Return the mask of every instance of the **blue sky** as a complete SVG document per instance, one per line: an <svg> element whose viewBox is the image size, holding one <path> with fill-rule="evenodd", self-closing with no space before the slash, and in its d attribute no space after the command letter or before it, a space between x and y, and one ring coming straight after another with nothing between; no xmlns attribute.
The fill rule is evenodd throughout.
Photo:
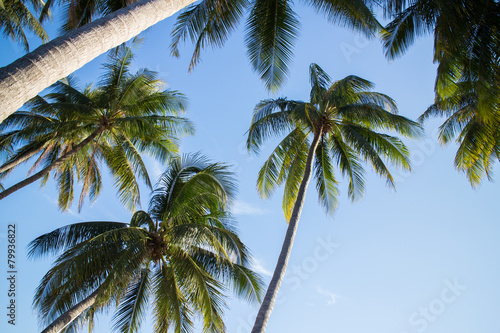
<svg viewBox="0 0 500 333"><path fill-rule="evenodd" d="M426 125L426 137L417 142L408 141L414 163L414 172L410 174L393 169L397 182L397 191L387 188L384 181L368 171L367 190L363 199L352 204L348 199L346 182L341 183L340 205L333 218L326 217L317 201L314 186L309 189L288 271L266 332L340 332L428 333L499 332L500 265L497 258L500 253L500 226L496 211L498 188L497 183L485 182L476 190L472 190L465 177L453 168L455 146L441 147L434 134L441 121L432 119ZM196 135L182 140L181 152L203 151L213 160L232 163L240 181L238 200L233 210L238 220L240 236L252 251L256 261L255 267L267 281L277 259L287 225L281 210L281 190L268 201L260 200L255 189L257 172L274 143L266 144L260 156L247 155L244 144L253 108L259 100L271 97L251 69L245 54L243 28L238 29L222 49L204 51L201 62L191 74L187 74L191 45L181 48L181 59L172 58L168 49L172 18L144 32L145 42L137 52L134 69L145 67L157 71L170 87L186 94L190 101L187 115L196 125ZM309 94L308 67L311 62L317 63L336 80L353 73L374 82L377 90L395 98L402 115L415 119L432 103L435 66L432 62L432 39L420 39L403 58L390 62L385 59L379 41L366 39L329 23L310 9L298 6L302 25L289 80L282 90L275 95L306 100ZM7 325L5 313L0 322L0 330L10 332L31 332L37 330L37 320L31 308L31 298L40 279L50 266L50 260L33 262L26 260L26 244L37 236L66 224L90 220L115 220L127 222L131 215L116 199L112 183L108 178L102 195L94 205L86 204L79 215L75 208L64 214L57 210L54 183L50 181L44 189L35 184L12 195L0 203L1 219L0 234L2 263L6 263L7 223L17 223L18 298L17 326ZM228 332L242 333L250 331L258 307L230 299L226 317ZM101 56L75 73L83 83L97 82L105 57ZM6 65L23 53L20 47L1 39L0 66ZM0 307L7 312L6 279L2 277L0 285ZM102 315L94 332L110 332L108 319ZM150 160L149 170L155 179L164 167ZM6 184L24 176L25 168L13 174ZM142 190L143 203L148 203L149 191ZM152 332L148 321L143 327L142 332Z"/></svg>

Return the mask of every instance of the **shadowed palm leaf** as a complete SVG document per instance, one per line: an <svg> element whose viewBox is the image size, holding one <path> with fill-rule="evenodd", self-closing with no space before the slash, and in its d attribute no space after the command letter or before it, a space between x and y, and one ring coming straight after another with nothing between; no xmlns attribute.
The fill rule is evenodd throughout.
<svg viewBox="0 0 500 333"><path fill-rule="evenodd" d="M461 82L475 82L475 93L479 95L479 100L496 100L498 93L498 87L500 38L499 31L500 4L496 1L490 0L421 0L408 3L401 0L389 1L388 12L394 16L394 20L387 26L384 40L387 56L393 58L402 55L416 38L422 35L433 32L434 36L434 61L438 63L437 76L435 88L438 99L446 99L454 95L456 90L464 86ZM488 121L489 116L496 117L479 106L478 115Z"/></svg>
<svg viewBox="0 0 500 333"><path fill-rule="evenodd" d="M278 89L287 78L293 52L294 43L298 36L299 26L298 15L293 11L294 3L290 0L202 0L197 3L189 6L179 15L173 30L171 47L173 55L179 56L179 44L189 38L196 46L189 67L190 71L200 60L201 50L207 47L221 47L235 29L246 12L250 13L246 23L246 42L248 53L253 69L258 73L268 89L274 91ZM377 1L369 0L305 0L306 4L314 8L319 14L323 14L329 21L361 32L370 37L381 28L374 16L371 9L372 5L378 5ZM68 30L77 28L90 22L94 19L130 5L137 1L131 0L100 0L96 1L80 0L76 1L62 0L48 0L45 4L41 16L42 21L49 15L51 7L57 3L66 4L67 10L63 29Z"/></svg>

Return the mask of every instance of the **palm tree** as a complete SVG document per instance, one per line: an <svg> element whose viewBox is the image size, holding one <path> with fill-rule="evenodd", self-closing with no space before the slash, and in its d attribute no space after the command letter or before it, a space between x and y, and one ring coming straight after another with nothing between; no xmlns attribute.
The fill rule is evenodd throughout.
<svg viewBox="0 0 500 333"><path fill-rule="evenodd" d="M21 188L40 179L46 182L51 171L54 170L59 190L59 204L62 209L66 209L71 205L74 195L73 187L75 177L83 184L79 202L80 209L86 195L95 200L101 189L100 161L104 161L110 170L121 200L130 209L134 209L135 205L140 203L139 186L137 178L142 178L151 188L151 182L140 153L147 152L164 164L177 150L177 140L180 135L192 133L192 126L189 121L178 116L184 109L185 101L182 95L174 91L162 91L164 82L156 78L156 73L145 70L141 70L134 74L128 72L133 57L129 48L124 48L116 55L111 55L110 60L105 66L107 70L96 88L88 87L80 92L75 86L75 80L71 78L63 82L58 82L52 87L53 91L43 98L37 97L30 102L30 112L18 111L9 117L0 125L0 129L3 133L0 137L0 146L5 146L4 151L13 144L20 145L1 168L5 175L22 162L39 155L32 169L41 168L41 170L15 185L0 192L0 200Z"/></svg>
<svg viewBox="0 0 500 333"><path fill-rule="evenodd" d="M330 78L317 64L311 64L310 69L311 92L309 102L289 100L282 98L261 101L256 107L248 134L247 146L250 151L257 152L264 141L275 136L287 135L274 150L259 172L257 187L260 195L264 198L268 198L277 186L284 184L283 209L289 224L278 261L251 333L264 332L276 297L287 266L310 179L314 173L320 203L327 213L332 213L337 205L337 179L334 172L334 164L337 164L342 174L349 179L348 194L352 198L362 195L364 190L364 171L361 162L366 161L372 165L376 173L385 178L390 186L394 187L394 180L383 159L404 169L410 169L409 151L400 139L378 131L390 130L407 137L414 137L420 135L420 128L417 123L398 115L395 103L391 98L383 94L368 91L373 87L372 83L356 76L350 76L332 83Z"/></svg>
<svg viewBox="0 0 500 333"><path fill-rule="evenodd" d="M104 52L125 42L151 26L193 3L194 0L142 0L109 14L48 43L0 70L0 103L4 106L0 111L0 122L47 86L66 76ZM194 63L198 58L199 49L208 45L222 45L228 35L234 28L246 9L250 10L250 17L248 23L247 46L253 68L259 73L269 89L274 90L283 82L288 72L287 68L292 54L291 48L297 35L298 19L291 7L292 2L285 0L239 0L235 1L219 0L205 0L195 7L189 7L178 23L175 30L173 51L177 54L176 45L188 36L196 41L197 46L194 58ZM372 0L344 0L340 1L310 0L306 2L333 21L362 31L371 35L380 27L368 5L377 2ZM110 8L105 12L116 9Z"/></svg>
<svg viewBox="0 0 500 333"><path fill-rule="evenodd" d="M446 145L455 140L459 144L454 163L456 168L464 173L473 187L477 187L485 176L492 181L492 168L495 160L500 159L500 123L498 98L491 100L480 99L477 89L477 82L460 82L455 92L446 98L437 97L434 104L429 107L418 119L422 123L430 117L447 117L440 127L439 139L442 144ZM486 119L483 115L488 113L492 115Z"/></svg>
<svg viewBox="0 0 500 333"><path fill-rule="evenodd" d="M87 222L74 224L57 229L32 241L29 246L30 257L61 253L51 270L44 276L35 294L34 306L45 323L53 322L42 332L58 332L62 329L76 328L87 322L91 324L95 313L117 304L117 310L113 317L114 329L123 332L137 332L152 299L156 332L166 332L170 328L177 332L190 332L193 326L193 315L202 319L204 332L223 332L224 291L230 286L239 296L252 301L260 300L262 283L259 277L249 269L250 259L248 251L235 232L233 223L228 213L228 207L235 194L235 181L227 166L220 163L210 163L202 156L196 154L173 160L168 169L161 177L150 201L149 212L139 211L133 215L130 223L110 222Z"/></svg>
<svg viewBox="0 0 500 333"><path fill-rule="evenodd" d="M5 0L0 2L0 29L5 36L9 37L13 40L22 44L27 52L29 49L29 45L25 30L30 31L44 42L49 40L48 36L41 24L28 8L31 8L37 12L43 7L43 1L37 0L31 0L27 1L19 0Z"/></svg>

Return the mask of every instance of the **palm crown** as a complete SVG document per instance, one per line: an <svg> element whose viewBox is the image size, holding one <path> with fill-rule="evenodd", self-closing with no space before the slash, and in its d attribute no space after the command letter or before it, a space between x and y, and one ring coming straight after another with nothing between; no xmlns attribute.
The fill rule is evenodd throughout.
<svg viewBox="0 0 500 333"><path fill-rule="evenodd" d="M247 146L249 150L257 152L264 141L274 136L286 135L264 164L259 173L257 186L260 194L265 198L269 197L277 186L284 184L285 188L283 207L287 221L290 216L304 172L306 159L311 145L309 138L311 134L319 140L314 159L314 174L320 202L327 212L332 212L337 204L337 178L334 172L334 160L338 165L340 172L349 179L348 193L351 198L363 194L365 182L362 161L370 162L376 173L386 178L388 184L394 187L394 179L386 165L384 159L404 169L410 169L409 152L400 139L378 131L393 131L408 137L419 136L420 128L418 124L397 114L396 104L391 98L383 94L369 91L373 87L372 83L356 76L348 76L338 81L332 82L329 76L316 64L311 64L310 69L311 92L309 102L289 100L282 98L261 101L256 107L248 135Z"/></svg>
<svg viewBox="0 0 500 333"><path fill-rule="evenodd" d="M35 97L28 105L31 111L19 111L9 117L1 124L0 149L11 152L1 171L3 178L18 164L34 156L38 156L33 168L41 166L42 170L38 174L45 182L48 178L50 169L54 167L59 189L59 206L66 210L74 198L73 188L76 177L83 185L79 203L80 208L86 195L93 199L99 194L101 187L100 161L104 161L110 170L113 177L121 200L129 209L133 209L140 201L138 177L151 187L151 182L140 153L147 152L164 164L177 151L178 139L181 135L193 133L192 124L186 119L178 116L184 111L186 102L182 94L175 91L162 90L165 83L157 78L156 72L141 70L135 74L129 73L132 56L130 48L123 48L105 65L106 71L96 88L89 86L82 91L77 89L75 79L69 78L52 86L52 92L43 97Z"/></svg>
<svg viewBox="0 0 500 333"><path fill-rule="evenodd" d="M198 315L203 319L203 332L220 332L224 330L223 315L225 290L230 287L239 295L249 300L259 300L262 282L258 276L249 269L250 258L247 250L236 234L228 209L235 192L234 178L225 164L210 163L203 157L196 154L173 160L168 169L161 177L150 201L149 212L139 211L134 214L129 224L116 222L88 222L69 225L39 237L31 243L29 252L32 257L63 252L43 279L36 292L34 304L44 322L50 322L76 304L91 297L93 301L66 329L75 328L84 323L92 320L94 313L106 309L114 302L119 306L113 318L114 329L124 332L137 332L151 301L155 319L155 331L164 332L171 328L176 332L191 332L193 327L193 316Z"/></svg>

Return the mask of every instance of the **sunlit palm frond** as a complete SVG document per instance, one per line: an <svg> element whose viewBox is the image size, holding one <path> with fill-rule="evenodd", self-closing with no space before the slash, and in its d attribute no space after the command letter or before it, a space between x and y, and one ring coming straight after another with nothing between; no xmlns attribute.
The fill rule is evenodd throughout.
<svg viewBox="0 0 500 333"><path fill-rule="evenodd" d="M331 151L327 140L322 140L319 144L316 152L314 170L315 168L316 187L320 204L324 207L325 212L332 214L335 210L338 204L338 198L339 192L338 187L338 183L335 177L334 166L332 163Z"/></svg>
<svg viewBox="0 0 500 333"><path fill-rule="evenodd" d="M113 329L120 332L128 332L126 333L138 332L141 322L144 318L148 307L148 301L151 290L151 272L149 268L145 268L141 270L139 278L130 285L117 310L113 318L114 324Z"/></svg>
<svg viewBox="0 0 500 333"><path fill-rule="evenodd" d="M343 175L348 178L349 182L348 187L348 195L353 200L360 197L364 194L365 183L364 170L358 157L355 150L345 143L341 133L337 132L332 134L330 137L330 141L332 146L332 156Z"/></svg>
<svg viewBox="0 0 500 333"><path fill-rule="evenodd" d="M263 100L255 107L250 128L248 132L247 144L247 148L255 153L258 153L260 147L264 141L272 137L277 136L284 132L290 131L294 127L294 122L290 111L294 109L301 102L289 101L283 98L274 100Z"/></svg>

